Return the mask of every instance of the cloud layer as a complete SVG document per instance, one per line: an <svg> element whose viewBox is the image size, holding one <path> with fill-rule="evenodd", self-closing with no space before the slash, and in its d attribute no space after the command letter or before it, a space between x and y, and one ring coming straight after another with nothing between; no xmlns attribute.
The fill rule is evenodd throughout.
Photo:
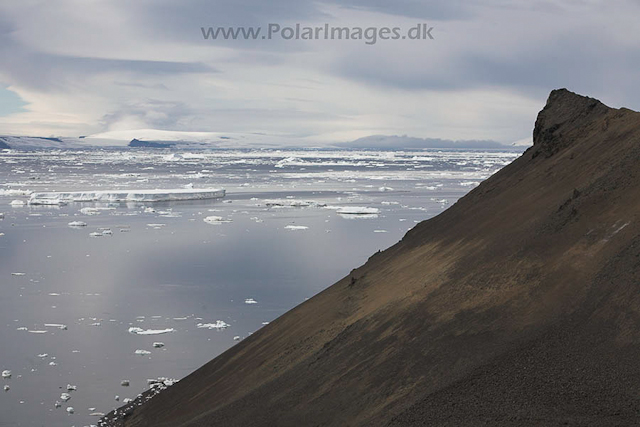
<svg viewBox="0 0 640 427"><path fill-rule="evenodd" d="M257 132L289 136L315 142L344 141L374 134L407 134L418 137L479 140L490 139L507 143L528 138L536 115L551 88L564 87L602 99L606 104L640 109L640 90L635 80L640 61L640 29L633 18L640 15L640 6L634 0L619 0L615 8L603 1L537 0L516 6L505 0L466 1L402 0L396 2L349 0L321 3L296 0L258 1L187 0L183 1L65 0L57 1L28 0L0 3L0 85L21 98L26 105L0 118L0 134L55 135L67 136L133 129L212 132ZM433 27L434 40L379 40L374 46L355 40L203 40L200 27L287 25L369 27L399 27L403 30L424 22Z"/></svg>

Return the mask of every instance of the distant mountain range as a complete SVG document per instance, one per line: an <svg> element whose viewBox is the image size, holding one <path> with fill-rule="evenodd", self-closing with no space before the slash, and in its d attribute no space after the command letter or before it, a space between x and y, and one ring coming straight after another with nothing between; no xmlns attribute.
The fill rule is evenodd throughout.
<svg viewBox="0 0 640 427"><path fill-rule="evenodd" d="M144 148L202 149L219 148L305 148L316 147L346 149L408 150L433 149L510 149L522 151L526 148L520 145L505 145L491 140L450 140L434 138L422 138L403 136L372 135L349 142L319 145L313 145L309 141L288 137L247 133L234 133L226 134L148 130L141 130L140 133L148 137L138 137L128 140L118 133L109 133L83 137L54 137L0 136L0 148L28 149L45 149L49 148L60 149L121 148L127 147Z"/></svg>

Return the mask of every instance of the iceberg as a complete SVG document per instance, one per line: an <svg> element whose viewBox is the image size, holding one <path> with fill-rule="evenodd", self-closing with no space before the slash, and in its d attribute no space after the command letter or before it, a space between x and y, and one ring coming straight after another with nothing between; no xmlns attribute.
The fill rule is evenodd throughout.
<svg viewBox="0 0 640 427"><path fill-rule="evenodd" d="M215 188L199 189L182 189L127 190L64 192L50 192L34 193L30 195L29 204L34 205L47 205L71 202L150 202L171 201L194 200L221 198L225 196L226 192L224 189Z"/></svg>

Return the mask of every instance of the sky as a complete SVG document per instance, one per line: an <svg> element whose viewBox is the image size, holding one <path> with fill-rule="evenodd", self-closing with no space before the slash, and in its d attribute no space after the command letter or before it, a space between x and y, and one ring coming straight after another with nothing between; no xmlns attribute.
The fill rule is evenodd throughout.
<svg viewBox="0 0 640 427"><path fill-rule="evenodd" d="M637 78L640 67L640 3L636 0L553 0L509 1L503 0L393 1L337 0L329 3L298 0L7 0L0 2L0 134L39 136L119 135L134 136L140 128L179 132L224 132L257 133L319 143L347 141L375 134L463 140L494 140L505 144L530 140L535 117L552 89L562 87L603 100L606 105L640 110L640 88ZM201 27L261 27L264 35L270 23L281 26L370 28L397 27L402 35L417 24L426 24L433 39L359 40L288 40L275 33L271 39L241 40L204 39Z"/></svg>

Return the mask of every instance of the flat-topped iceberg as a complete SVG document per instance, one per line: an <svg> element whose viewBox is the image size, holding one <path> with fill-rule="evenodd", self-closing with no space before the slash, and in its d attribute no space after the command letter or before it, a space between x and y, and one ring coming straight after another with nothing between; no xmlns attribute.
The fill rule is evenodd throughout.
<svg viewBox="0 0 640 427"><path fill-rule="evenodd" d="M162 189L140 190L117 190L66 192L54 192L32 193L28 204L35 205L44 205L61 204L69 202L150 202L171 201L194 200L221 198L226 194L225 189L214 188L200 189L183 188L179 189Z"/></svg>

